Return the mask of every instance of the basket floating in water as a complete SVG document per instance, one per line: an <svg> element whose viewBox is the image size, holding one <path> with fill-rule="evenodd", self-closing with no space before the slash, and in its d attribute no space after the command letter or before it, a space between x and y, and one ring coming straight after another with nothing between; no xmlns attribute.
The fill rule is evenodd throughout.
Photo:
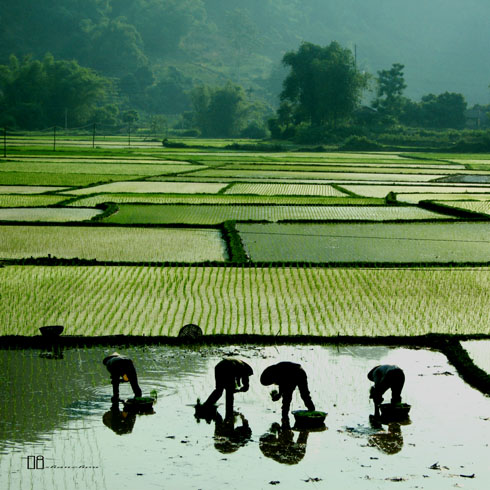
<svg viewBox="0 0 490 490"><path fill-rule="evenodd" d="M297 410L292 412L295 418L295 426L298 428L318 428L323 426L325 418L327 414L326 412L320 411Z"/></svg>
<svg viewBox="0 0 490 490"><path fill-rule="evenodd" d="M380 404L381 414L382 418L394 421L400 421L405 420L408 418L411 407L411 405L404 403L390 404L392 403Z"/></svg>
<svg viewBox="0 0 490 490"><path fill-rule="evenodd" d="M135 398L128 399L124 401L124 408L129 410L144 411L151 411L154 403L155 399L151 397L133 397Z"/></svg>

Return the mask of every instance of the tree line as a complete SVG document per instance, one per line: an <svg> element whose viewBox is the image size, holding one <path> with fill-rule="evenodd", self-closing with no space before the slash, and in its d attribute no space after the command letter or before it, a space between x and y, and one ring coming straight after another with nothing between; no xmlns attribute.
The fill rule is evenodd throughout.
<svg viewBox="0 0 490 490"><path fill-rule="evenodd" d="M285 70L277 110L241 86L229 81L220 85L210 85L188 80L177 69L167 68L167 79L156 82L151 70L142 66L133 74L120 78L107 77L73 60L57 60L49 53L41 61L28 56L20 60L12 54L8 64L0 65L0 126L25 129L40 129L55 125L74 127L94 123L114 125L137 122L141 114L146 115L146 125L166 124L164 108L170 106L179 117L174 126L187 134L208 137L237 137L291 139L304 143L328 142L354 135L360 135L402 127L412 127L432 129L463 129L467 122L467 104L462 93L425 94L420 101L414 101L405 96L404 65L397 63L373 76L359 69L351 50L334 41L325 47L303 41L298 49L287 52L281 60ZM482 127L488 123L489 106L478 106ZM135 92L131 98L119 94L122 85L127 93ZM365 98L370 89L374 96L370 101Z"/></svg>

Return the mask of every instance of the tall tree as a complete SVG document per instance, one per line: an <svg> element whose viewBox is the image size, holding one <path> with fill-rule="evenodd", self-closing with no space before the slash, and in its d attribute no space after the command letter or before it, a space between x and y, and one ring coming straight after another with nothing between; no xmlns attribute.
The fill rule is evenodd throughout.
<svg viewBox="0 0 490 490"><path fill-rule="evenodd" d="M390 70L384 70L378 71L377 88L377 97L372 105L384 116L398 120L402 112L404 101L403 92L406 87L403 70L404 70L404 65L398 63L394 63Z"/></svg>
<svg viewBox="0 0 490 490"><path fill-rule="evenodd" d="M194 123L200 130L203 136L210 137L230 137L237 136L246 123L246 116L249 109L243 89L240 87L230 83L220 88L212 88L204 86L200 86L193 90L191 94L193 109Z"/></svg>
<svg viewBox="0 0 490 490"><path fill-rule="evenodd" d="M280 100L290 102L296 121L305 121L317 126L325 124L333 126L342 121L349 118L359 102L361 94L367 83L367 78L357 70L351 51L334 42L325 47L303 42L297 52L292 51L285 54L282 61L285 65L290 67L290 73L284 81Z"/></svg>

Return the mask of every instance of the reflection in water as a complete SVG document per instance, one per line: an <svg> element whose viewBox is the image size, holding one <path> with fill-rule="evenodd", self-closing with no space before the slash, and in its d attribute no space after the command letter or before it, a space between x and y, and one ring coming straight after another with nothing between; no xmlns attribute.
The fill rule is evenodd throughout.
<svg viewBox="0 0 490 490"><path fill-rule="evenodd" d="M120 435L127 434L131 433L135 424L136 418L136 413L131 411L120 411L117 406L113 405L110 410L106 412L103 416L103 423L117 434Z"/></svg>
<svg viewBox="0 0 490 490"><path fill-rule="evenodd" d="M388 424L388 431L379 432L370 436L368 440L371 447L376 447L383 452L391 455L400 452L403 446L403 438L400 423L392 423Z"/></svg>
<svg viewBox="0 0 490 490"><path fill-rule="evenodd" d="M42 346L41 351L39 355L40 358L60 360L64 358L63 353L63 347L57 342L45 341L41 344Z"/></svg>
<svg viewBox="0 0 490 490"><path fill-rule="evenodd" d="M268 432L260 437L259 448L265 456L283 464L287 464L291 465L299 463L305 455L308 436L309 432L306 430L300 430L296 441L294 441L294 434L288 423L281 425L274 422Z"/></svg>
<svg viewBox="0 0 490 490"><path fill-rule="evenodd" d="M215 424L214 441L214 447L220 452L226 454L232 453L236 451L241 447L245 446L251 439L252 431L246 418L240 413L234 412L232 416L226 416L224 420L217 411L214 420ZM235 423L239 417L241 424L235 427Z"/></svg>

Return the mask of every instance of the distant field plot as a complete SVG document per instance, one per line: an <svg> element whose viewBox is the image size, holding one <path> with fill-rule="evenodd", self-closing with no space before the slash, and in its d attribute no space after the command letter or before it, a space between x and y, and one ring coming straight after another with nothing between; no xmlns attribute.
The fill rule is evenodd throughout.
<svg viewBox="0 0 490 490"><path fill-rule="evenodd" d="M352 335L381 336L388 335L419 335L429 333L464 334L489 333L488 302L490 295L490 268L393 269L268 267L264 268L209 267L71 266L7 266L0 269L0 335L39 335L39 325L63 324L67 335L176 335L181 327L188 323L198 324L206 334L305 334L323 336Z"/></svg>
<svg viewBox="0 0 490 490"><path fill-rule="evenodd" d="M8 195L0 194L0 207L29 207L46 206L55 205L67 199L66 196L48 195L33 195L29 194L15 195Z"/></svg>
<svg viewBox="0 0 490 490"><path fill-rule="evenodd" d="M432 173L447 170L452 170L459 172L466 169L465 165L454 163L438 163L434 161L429 161L423 164L419 161L406 159L400 160L389 160L385 161L377 160L365 160L351 161L326 159L322 161L307 161L299 162L295 160L288 161L284 160L277 161L274 166L271 162L255 164L261 167L283 167L287 169L294 169L295 166L305 169L310 166L316 170L324 166L330 167L332 171L335 167L343 171L347 171L351 168L353 169L377 172L382 170L386 171L388 165L390 172L399 170L410 169L432 170ZM238 165L241 168L246 167L243 163Z"/></svg>
<svg viewBox="0 0 490 490"><path fill-rule="evenodd" d="M58 222L83 221L91 219L97 215L102 213L102 211L97 209L75 208L49 208L37 207L31 208L25 207L23 208L0 208L0 221L27 221L31 222L35 221Z"/></svg>
<svg viewBox="0 0 490 490"><path fill-rule="evenodd" d="M86 197L82 197L68 204L68 206L83 207L94 207L98 204L107 202L124 203L173 204L227 204L231 205L244 204L281 205L384 205L386 200L376 198L334 197L283 196L216 194L218 195L206 194L185 194L181 195L173 194L97 194L97 195Z"/></svg>
<svg viewBox="0 0 490 490"><path fill-rule="evenodd" d="M449 175L462 173L460 168L447 166L443 168L428 167L419 166L415 168L401 165L387 169L386 166L362 166L354 164L346 165L326 164L307 165L303 164L299 165L291 163L287 165L283 164L265 164L264 163L251 165L239 164L228 165L222 170L247 171L270 171L315 172L343 172L356 174L363 173L375 174L370 180L375 180L378 174L394 173L422 175L426 174L443 173Z"/></svg>
<svg viewBox="0 0 490 490"><path fill-rule="evenodd" d="M209 225L221 223L228 220L245 221L318 220L369 220L378 221L401 220L411 220L447 218L446 216L441 215L415 207L377 206L256 206L198 205L156 205L120 204L119 211L103 220L110 223L127 224L169 224L177 223Z"/></svg>
<svg viewBox="0 0 490 490"><path fill-rule="evenodd" d="M203 261L224 261L227 257L225 244L218 230L190 229L167 229L115 227L38 226L0 226L0 259L14 259L34 257L45 257L49 254L59 258L76 258L102 261L155 262L172 261L194 262Z"/></svg>
<svg viewBox="0 0 490 490"><path fill-rule="evenodd" d="M248 183L244 183L242 184L235 184L226 190L224 194L242 194L275 195L296 195L313 196L346 197L346 194L329 185L316 185L294 184L270 184Z"/></svg>
<svg viewBox="0 0 490 490"><path fill-rule="evenodd" d="M490 262L490 223L475 223L455 222L451 223L389 223L371 224L367 223L347 224L340 223L324 224L258 224L238 223L237 227L245 248L253 261L294 261L317 262L392 262L396 263L409 262L421 263L436 262Z"/></svg>
<svg viewBox="0 0 490 490"><path fill-rule="evenodd" d="M0 185L0 194L39 194L47 192L53 192L62 191L70 188L67 187L41 186L34 186L12 185Z"/></svg>
<svg viewBox="0 0 490 490"><path fill-rule="evenodd" d="M467 200L490 201L490 188L487 194L452 193L413 193L405 194L401 193L396 195L398 201L412 204L416 204L422 201L428 200L433 201L437 200L446 201L462 201Z"/></svg>
<svg viewBox="0 0 490 490"><path fill-rule="evenodd" d="M27 186L46 186L50 185L57 186L82 186L102 182L106 182L128 180L134 180L143 177L142 175L101 174L65 173L51 173L35 172L31 173L25 172L2 172L0 169L0 185Z"/></svg>
<svg viewBox="0 0 490 490"><path fill-rule="evenodd" d="M0 168L0 172L39 173L55 173L68 174L72 173L79 174L110 174L151 176L192 170L202 168L200 165L180 164L166 164L114 163L95 163L77 162L67 163L62 161L54 163L50 162L23 161L21 162L3 162Z"/></svg>
<svg viewBox="0 0 490 490"><path fill-rule="evenodd" d="M435 201L441 204L446 206L450 206L456 208L470 211L478 213L486 214L490 215L490 194L487 201L454 201L450 202L444 201Z"/></svg>
<svg viewBox="0 0 490 490"><path fill-rule="evenodd" d="M72 195L84 195L98 193L183 193L187 194L198 193L216 193L228 185L225 183L207 183L197 182L193 183L177 182L149 182L143 181L135 182L125 181L123 182L118 182L97 186L65 192Z"/></svg>
<svg viewBox="0 0 490 490"><path fill-rule="evenodd" d="M159 165L166 164L184 164L188 162L181 160L172 160L161 158L156 154L155 157L149 158L146 154L143 156L136 155L132 157L128 155L123 157L119 155L108 155L100 157L95 153L91 156L85 156L61 155L53 154L48 156L42 155L21 155L13 158L9 158L9 162L18 162L22 163L33 162L44 164L46 163L67 164L77 164L81 163L86 164L153 164Z"/></svg>
<svg viewBox="0 0 490 490"><path fill-rule="evenodd" d="M405 194L412 193L439 193L443 194L454 193L483 193L488 192L490 195L490 186L470 186L458 184L436 185L405 185L389 184L377 185L373 184L365 185L360 185L346 184L341 186L349 191L361 196L370 197L384 197L390 192L401 193Z"/></svg>
<svg viewBox="0 0 490 490"><path fill-rule="evenodd" d="M195 172L191 175L195 177L207 178L208 177L249 178L247 179L264 178L297 179L303 179L341 181L383 181L396 182L400 181L417 182L427 182L442 177L442 174L415 174L393 173L379 173L332 172L323 172L272 170L268 171L262 170L239 170L217 169L208 169Z"/></svg>

